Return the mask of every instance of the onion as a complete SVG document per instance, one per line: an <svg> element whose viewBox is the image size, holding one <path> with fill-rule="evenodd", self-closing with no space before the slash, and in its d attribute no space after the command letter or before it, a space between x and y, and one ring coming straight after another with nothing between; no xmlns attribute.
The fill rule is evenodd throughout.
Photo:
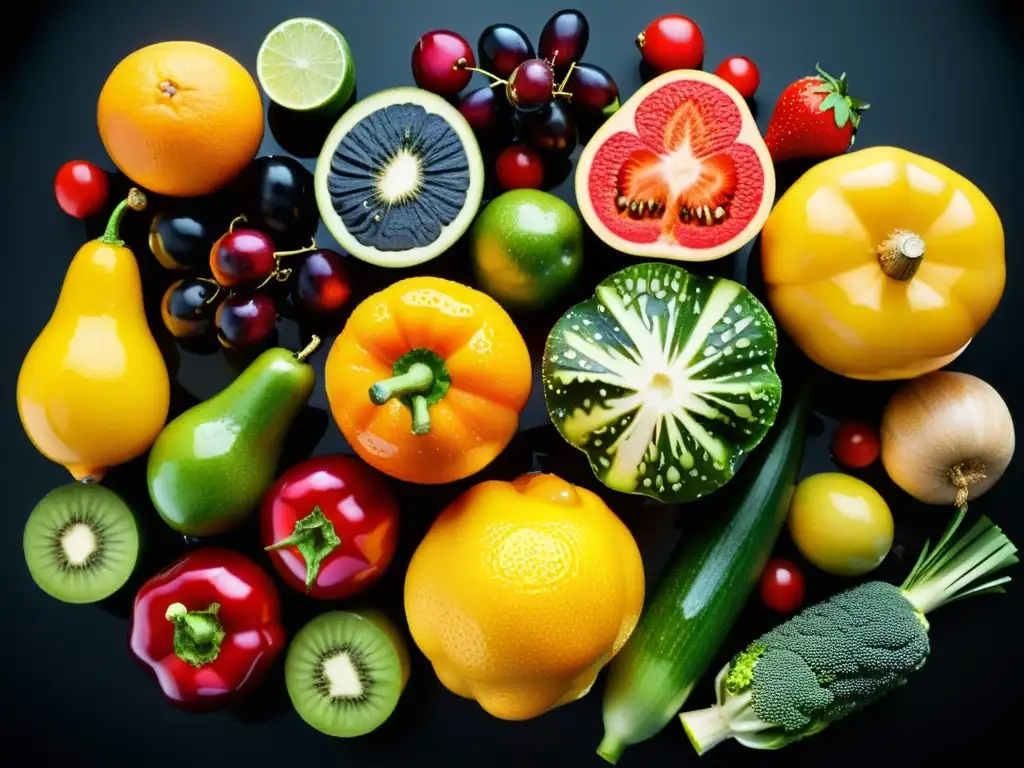
<svg viewBox="0 0 1024 768"><path fill-rule="evenodd" d="M1014 453L1015 439L1012 417L1004 400L991 385L973 375L947 371L937 371L909 382L896 391L886 406L881 421L881 459L887 473L900 488L923 503L966 505L968 497L977 498L991 488L1004 473Z"/></svg>

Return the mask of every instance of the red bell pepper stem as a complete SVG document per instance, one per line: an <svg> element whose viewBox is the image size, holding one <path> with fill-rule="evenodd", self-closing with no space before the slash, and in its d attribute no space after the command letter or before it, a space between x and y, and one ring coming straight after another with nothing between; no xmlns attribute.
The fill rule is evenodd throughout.
<svg viewBox="0 0 1024 768"><path fill-rule="evenodd" d="M306 592L310 591L316 580L322 561L341 544L341 539L337 536L334 526L326 517L319 506L315 506L310 514L295 523L292 534L286 538L265 548L266 551L272 551L289 546L295 547L306 562Z"/></svg>
<svg viewBox="0 0 1024 768"><path fill-rule="evenodd" d="M220 605L214 601L207 609L199 611L190 611L181 603L176 602L168 606L164 616L175 625L173 642L175 655L183 661L197 668L215 660L219 656L221 644L227 634L217 618Z"/></svg>

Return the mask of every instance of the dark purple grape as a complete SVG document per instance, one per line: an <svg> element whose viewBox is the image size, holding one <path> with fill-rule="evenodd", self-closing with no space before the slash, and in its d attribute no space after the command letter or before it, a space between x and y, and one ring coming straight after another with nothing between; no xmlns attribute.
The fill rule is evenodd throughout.
<svg viewBox="0 0 1024 768"><path fill-rule="evenodd" d="M262 291L242 291L226 298L217 309L215 320L221 345L233 349L242 349L258 345L266 341L274 330L277 318L277 312L273 299Z"/></svg>
<svg viewBox="0 0 1024 768"><path fill-rule="evenodd" d="M176 338L189 338L205 335L213 328L213 317L216 305L211 301L218 289L212 282L193 278L186 278L173 282L164 295L161 302L161 316L167 330Z"/></svg>
<svg viewBox="0 0 1024 768"><path fill-rule="evenodd" d="M535 56L533 46L523 31L513 25L505 24L495 24L486 28L481 34L478 41L479 67L503 79L507 79L520 63Z"/></svg>
<svg viewBox="0 0 1024 768"><path fill-rule="evenodd" d="M575 148L577 141L575 122L568 104L561 100L553 100L539 110L519 115L518 120L519 131L525 143L532 148L547 152L569 153Z"/></svg>
<svg viewBox="0 0 1024 768"><path fill-rule="evenodd" d="M548 21L541 32L538 49L538 56L552 63L557 72L562 73L567 71L571 63L581 60L589 40L589 24L581 11L569 9L557 12Z"/></svg>
<svg viewBox="0 0 1024 768"><path fill-rule="evenodd" d="M339 310L347 301L352 293L347 269L340 254L323 248L303 255L298 269L294 290L294 300L296 305L313 313L323 315L330 315Z"/></svg>
<svg viewBox="0 0 1024 768"><path fill-rule="evenodd" d="M485 134L495 131L501 124L509 121L509 105L503 88L485 86L469 92L459 101L458 106L459 111L467 120L476 134Z"/></svg>
<svg viewBox="0 0 1024 768"><path fill-rule="evenodd" d="M506 95L510 104L522 111L529 111L539 109L548 103L554 98L553 94L555 86L554 80L555 74L549 63L539 58L533 58L525 61L514 70L508 81L506 88Z"/></svg>
<svg viewBox="0 0 1024 768"><path fill-rule="evenodd" d="M578 114L610 116L620 107L618 87L608 72L597 66L585 63L578 63L573 69L565 89L571 94L571 104Z"/></svg>

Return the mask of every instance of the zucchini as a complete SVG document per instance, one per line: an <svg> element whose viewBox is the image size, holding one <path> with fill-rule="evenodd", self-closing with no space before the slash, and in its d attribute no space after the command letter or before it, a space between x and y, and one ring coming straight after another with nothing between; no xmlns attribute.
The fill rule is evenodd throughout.
<svg viewBox="0 0 1024 768"><path fill-rule="evenodd" d="M678 551L628 642L609 666L603 701L604 737L596 752L614 765L626 747L654 736L673 718L708 667L745 604L774 547L786 517L803 456L811 398L808 386L796 401L786 419L762 448L752 453L736 479L736 495L730 507L698 531Z"/></svg>

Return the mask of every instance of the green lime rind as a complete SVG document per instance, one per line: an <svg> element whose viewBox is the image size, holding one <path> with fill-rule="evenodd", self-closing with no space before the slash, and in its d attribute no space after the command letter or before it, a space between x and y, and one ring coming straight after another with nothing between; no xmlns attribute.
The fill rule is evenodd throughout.
<svg viewBox="0 0 1024 768"><path fill-rule="evenodd" d="M352 54L348 43L338 30L318 19L300 17L287 20L273 28L264 39L257 55L257 77L268 98L279 106L292 111L311 112L326 112L339 111L350 100L355 88L355 69Z"/></svg>

